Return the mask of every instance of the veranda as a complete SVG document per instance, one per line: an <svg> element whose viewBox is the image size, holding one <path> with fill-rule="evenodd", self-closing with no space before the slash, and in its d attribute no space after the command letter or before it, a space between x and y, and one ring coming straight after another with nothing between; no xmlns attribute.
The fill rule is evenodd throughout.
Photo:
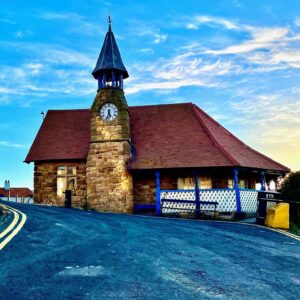
<svg viewBox="0 0 300 300"><path fill-rule="evenodd" d="M161 171L155 171L156 181L156 200L155 209L157 215L172 213L196 211L194 212L209 211L215 211L221 214L239 213L254 214L257 208L257 198L259 190L276 189L276 184L278 177L282 175L278 172L263 170L259 170L244 168L230 168L222 169L217 168L209 170L187 170L183 172L178 176L185 176L185 178L193 179L193 186L191 186L191 179L189 185L185 186L181 184L183 178L177 177L177 189L161 189L163 183L161 179ZM206 181L210 178L209 189L205 183L201 185L201 177ZM213 180L219 184L212 184Z"/></svg>

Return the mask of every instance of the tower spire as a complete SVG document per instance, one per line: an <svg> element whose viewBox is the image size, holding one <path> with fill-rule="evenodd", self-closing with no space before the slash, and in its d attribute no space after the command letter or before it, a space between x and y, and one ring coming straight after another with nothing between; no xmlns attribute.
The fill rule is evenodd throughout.
<svg viewBox="0 0 300 300"><path fill-rule="evenodd" d="M109 14L108 19L108 32L107 32L95 67L92 73L93 77L98 81L98 90L109 87L123 89L123 79L129 77L128 73L124 65L113 33L111 27L111 17Z"/></svg>
<svg viewBox="0 0 300 300"><path fill-rule="evenodd" d="M111 17L109 13L108 20L108 25L109 23L108 31L111 32L112 30L111 29L111 25L112 21L111 23Z"/></svg>

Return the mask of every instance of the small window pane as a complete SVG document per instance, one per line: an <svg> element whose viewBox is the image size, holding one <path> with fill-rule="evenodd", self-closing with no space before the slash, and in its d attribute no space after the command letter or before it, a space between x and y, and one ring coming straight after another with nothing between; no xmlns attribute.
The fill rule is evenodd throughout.
<svg viewBox="0 0 300 300"><path fill-rule="evenodd" d="M200 184L200 188L203 189L211 189L212 187L212 181L210 177L206 176L203 176L199 177Z"/></svg>
<svg viewBox="0 0 300 300"><path fill-rule="evenodd" d="M67 169L68 175L76 175L76 167L74 166L68 166Z"/></svg>
<svg viewBox="0 0 300 300"><path fill-rule="evenodd" d="M66 167L64 166L59 166L57 169L57 175L66 175Z"/></svg>
<svg viewBox="0 0 300 300"><path fill-rule="evenodd" d="M66 189L66 178L64 177L58 177L57 180L57 196L63 196L63 193Z"/></svg>
<svg viewBox="0 0 300 300"><path fill-rule="evenodd" d="M246 183L244 179L240 179L242 180L239 180L239 187L242 188L246 188Z"/></svg>
<svg viewBox="0 0 300 300"><path fill-rule="evenodd" d="M233 179L228 179L228 188L233 188Z"/></svg>
<svg viewBox="0 0 300 300"><path fill-rule="evenodd" d="M180 189L194 189L195 187L194 178L190 177L185 177L187 178L178 178L177 185L179 190Z"/></svg>

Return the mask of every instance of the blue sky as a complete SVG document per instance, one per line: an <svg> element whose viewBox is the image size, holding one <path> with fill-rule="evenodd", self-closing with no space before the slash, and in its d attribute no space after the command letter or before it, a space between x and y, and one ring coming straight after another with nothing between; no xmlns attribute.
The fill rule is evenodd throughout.
<svg viewBox="0 0 300 300"><path fill-rule="evenodd" d="M250 146L295 170L300 168L300 0L267 0L163 1L102 1L98 0L72 1L43 0L11 1L1 0L0 9L0 187L9 178L13 186L24 186L33 187L33 165L22 163L42 122L41 110L45 112L49 109L89 108L95 96L97 84L90 74L96 62L107 28L107 16L110 11L112 17L112 26L126 67L131 77L124 82L125 93L129 105L193 102L209 113L224 126Z"/></svg>

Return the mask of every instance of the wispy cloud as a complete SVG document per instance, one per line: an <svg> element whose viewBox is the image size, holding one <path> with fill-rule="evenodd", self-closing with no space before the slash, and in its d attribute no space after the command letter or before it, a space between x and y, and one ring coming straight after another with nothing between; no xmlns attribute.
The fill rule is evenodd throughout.
<svg viewBox="0 0 300 300"><path fill-rule="evenodd" d="M12 25L16 24L16 22L12 20L5 18L0 18L0 22L10 24L14 24Z"/></svg>
<svg viewBox="0 0 300 300"><path fill-rule="evenodd" d="M102 31L98 24L87 21L85 17L76 13L71 13L73 12L67 13L47 12L43 12L39 17L42 19L50 21L62 21L66 22L70 24L71 25L64 29L72 33L78 33L88 35L98 34L102 33Z"/></svg>
<svg viewBox="0 0 300 300"><path fill-rule="evenodd" d="M201 25L205 25L213 27L220 26L230 30L237 30L240 28L238 24L234 22L233 21L218 17L202 15L198 15L193 18L190 22L186 24L186 28L189 29L194 29L194 30L198 29Z"/></svg>
<svg viewBox="0 0 300 300"><path fill-rule="evenodd" d="M219 50L207 50L205 53L218 55L219 54L237 54L249 52L259 49L269 49L284 43L283 39L287 37L288 32L288 28L260 28L256 27L244 26L243 28L247 30L251 35L251 39L240 44L227 47L227 48Z"/></svg>
<svg viewBox="0 0 300 300"><path fill-rule="evenodd" d="M248 97L240 98L239 101L232 101L228 103L233 111L222 120L227 124L240 124L240 136L244 136L247 138L246 142L264 153L268 153L273 158L286 164L295 170L300 169L300 161L298 151L300 144L300 92L296 89L286 89L270 94L259 94Z"/></svg>
<svg viewBox="0 0 300 300"><path fill-rule="evenodd" d="M7 141L0 141L0 147L13 148L26 148L26 146L21 144L18 144Z"/></svg>
<svg viewBox="0 0 300 300"><path fill-rule="evenodd" d="M162 43L166 41L168 37L168 34L161 31L159 28L155 27L151 24L145 22L141 20L132 20L131 23L131 30L130 30L132 35L135 35L141 38L141 37L145 37L150 38L152 43L154 44L158 44Z"/></svg>
<svg viewBox="0 0 300 300"><path fill-rule="evenodd" d="M91 76L89 76L91 70L94 63L94 59L88 55L65 47L51 44L18 42L4 45L13 49L22 49L23 53L26 53L27 57L32 57L32 59L22 63L15 67L7 65L0 65L1 70L0 77L0 104L5 105L17 100L16 96L22 97L29 96L33 96L33 98L26 97L25 101L20 101L22 106L27 106L32 104L36 99L48 97L50 95L68 95L74 93L78 95L86 95L91 94L95 91L96 86Z"/></svg>
<svg viewBox="0 0 300 300"><path fill-rule="evenodd" d="M33 35L33 32L29 30L20 30L16 32L15 35L16 38L21 39L25 37L27 37Z"/></svg>

